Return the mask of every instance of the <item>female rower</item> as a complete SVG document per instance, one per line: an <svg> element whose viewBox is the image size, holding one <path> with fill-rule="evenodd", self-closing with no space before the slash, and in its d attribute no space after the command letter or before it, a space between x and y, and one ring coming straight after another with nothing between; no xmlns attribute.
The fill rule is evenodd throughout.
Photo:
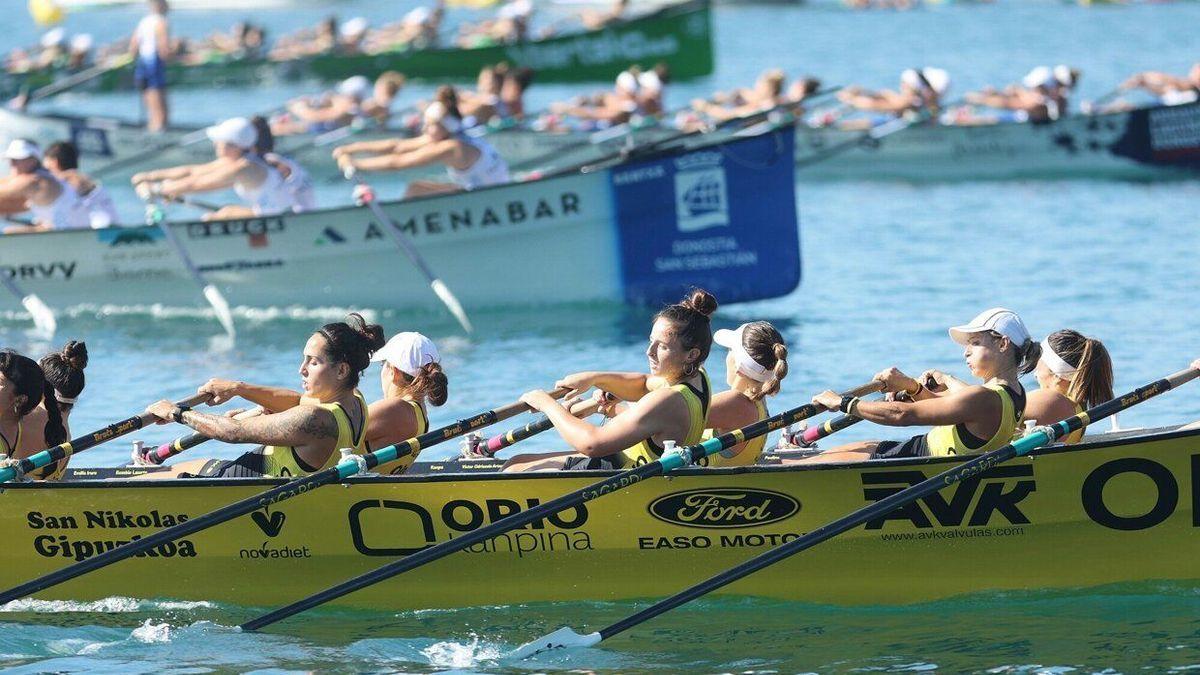
<svg viewBox="0 0 1200 675"><path fill-rule="evenodd" d="M1035 421L1040 425L1053 424L1113 398L1113 374L1111 361L1106 348L1099 340L1087 337L1073 330L1065 329L1050 334L1041 344L1041 355L1034 373L1040 388L1029 394L1025 410L1025 419ZM1066 444L1079 443L1087 429L1079 429L1061 440Z"/></svg>
<svg viewBox="0 0 1200 675"><path fill-rule="evenodd" d="M0 452L4 457L3 466L13 466L20 460L69 439L55 400L52 386L48 384L40 366L31 359L7 349L0 351ZM31 419L30 414L45 400L45 417ZM30 476L40 479L42 471Z"/></svg>
<svg viewBox="0 0 1200 675"><path fill-rule="evenodd" d="M303 392L213 378L198 390L211 395L214 406L238 396L262 407L266 412L260 416L241 419L181 409L168 400L159 401L145 410L163 423L173 421L184 424L208 437L229 443L256 443L262 446L233 460L193 460L174 465L171 471L149 474L145 478L298 476L316 472L337 464L340 448L351 448L363 454L369 416L367 404L356 388L363 371L368 367L372 354L383 345L382 330L379 325L368 325L359 314L351 314L345 322L325 324L307 340L299 370Z"/></svg>
<svg viewBox="0 0 1200 675"><path fill-rule="evenodd" d="M710 317L717 308L717 301L711 294L697 289L681 302L664 308L655 318L647 351L650 374L619 372L582 372L565 377L555 386L571 388L573 394L595 387L620 399L637 403L605 425L598 427L576 417L544 391L536 390L527 393L520 399L532 408L545 414L574 451L549 455L525 455L512 458L505 468L506 472L555 469L622 469L655 461L661 456L666 440L682 445L699 442L704 429L711 396L711 387L702 366L710 351L712 340ZM651 382L662 377L666 386L655 388Z"/></svg>
<svg viewBox="0 0 1200 675"><path fill-rule="evenodd" d="M92 229L100 229L117 224L119 218L113 199L103 185L78 170L78 149L72 141L60 141L52 144L45 150L44 167L57 178L73 188L81 201L81 206L86 212Z"/></svg>
<svg viewBox="0 0 1200 675"><path fill-rule="evenodd" d="M708 415L706 436L717 435L752 424L769 416L764 398L779 392L782 381L788 373L787 349L782 336L768 321L741 324L736 330L719 329L714 335L714 342L729 349L726 359L726 381L731 389L714 395ZM716 467L754 465L765 447L765 434L703 459L698 463L703 466Z"/></svg>
<svg viewBox="0 0 1200 675"><path fill-rule="evenodd" d="M247 118L233 118L206 129L206 134L214 144L216 159L207 163L181 166L136 174L131 179L140 197L147 199L160 196L170 199L193 193L228 189L232 188L244 201L245 205L229 205L207 215L206 220L272 215L293 211L295 207L293 196L280 173L254 152L259 133Z"/></svg>
<svg viewBox="0 0 1200 675"><path fill-rule="evenodd" d="M429 428L427 405L441 406L446 402L448 394L448 380L440 364L440 356L434 343L424 335L414 332L402 332L392 337L373 357L372 361L381 363L381 382L383 398L370 405L366 439L367 451L374 451L424 434ZM414 453L376 468L377 474L403 474L418 456Z"/></svg>
<svg viewBox="0 0 1200 675"><path fill-rule="evenodd" d="M7 147L4 157L9 161L12 171L10 175L0 179L0 215L10 215L28 210L33 217L33 223L29 225L12 225L3 230L5 234L43 231L57 229L90 228L88 213L81 199L71 184L55 176L42 165L42 153L37 144L25 139L14 139Z"/></svg>
<svg viewBox="0 0 1200 675"><path fill-rule="evenodd" d="M257 136L254 152L281 175L284 182L284 188L288 191L292 205L292 211L299 213L313 210L317 207L314 187L310 176L306 169L292 159L275 152L275 140L270 124L266 118L257 115L250 118L250 122L255 128Z"/></svg>
<svg viewBox="0 0 1200 675"><path fill-rule="evenodd" d="M46 382L46 393L41 403L29 413L26 422L30 429L25 438L22 457L56 445L70 437L69 417L77 400L86 385L84 371L88 362L88 354L85 342L69 341L60 351L43 356L38 362ZM44 467L27 475L37 479L58 480L67 468L68 459L64 459L51 466ZM50 416L56 412L63 430L63 439L56 441L46 437L45 433L37 434L37 430L44 430L51 424Z"/></svg>
<svg viewBox="0 0 1200 675"><path fill-rule="evenodd" d="M1040 345L1032 340L1020 318L1011 310L996 308L981 313L971 323L948 330L952 339L965 347L964 357L968 367L983 384L971 385L937 371L927 371L921 379L932 376L944 391L932 392L916 380L893 368L876 375L888 393L907 392L912 401L868 402L826 391L812 398L815 404L831 410L840 410L878 424L902 427L936 425L928 434L915 436L905 441L871 441L835 447L813 457L783 462L800 464L863 461L868 459L976 454L993 450L1011 441L1021 422L1027 396L1017 378L1034 370L1040 353Z"/></svg>
<svg viewBox="0 0 1200 675"><path fill-rule="evenodd" d="M424 125L423 134L413 138L360 142L339 146L333 153L341 170L353 169L363 171L393 171L440 163L445 165L452 182L418 180L410 182L404 198L452 193L506 183L510 180L506 162L492 146L482 139L469 137L462 133L463 127L462 119L455 106L438 100L426 107L423 117ZM359 158L355 155L370 153L371 157Z"/></svg>
<svg viewBox="0 0 1200 675"><path fill-rule="evenodd" d="M911 113L926 113L936 116L941 109L941 100L950 85L950 75L943 69L926 67L919 69L910 68L901 72L899 92L894 92L889 90L869 91L853 86L839 91L837 97L843 103L856 109L881 114L871 117L870 124L881 124L892 118Z"/></svg>

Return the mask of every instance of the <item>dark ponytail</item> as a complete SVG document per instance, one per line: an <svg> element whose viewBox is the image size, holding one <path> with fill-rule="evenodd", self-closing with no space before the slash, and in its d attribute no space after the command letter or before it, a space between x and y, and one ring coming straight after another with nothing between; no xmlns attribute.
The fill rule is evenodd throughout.
<svg viewBox="0 0 1200 675"><path fill-rule="evenodd" d="M326 339L326 355L329 360L336 363L345 363L350 367L349 388L357 387L363 371L369 366L372 355L385 344L383 329L379 324L369 324L359 313L350 313L345 322L328 323L316 332Z"/></svg>
<svg viewBox="0 0 1200 675"><path fill-rule="evenodd" d="M657 314L655 320L664 319L672 323L676 334L685 350L699 349L700 354L696 360L689 365L689 370L685 374L690 375L705 362L710 352L713 339L710 318L719 306L715 297L701 289L694 289L680 302L666 307Z"/></svg>
<svg viewBox="0 0 1200 675"><path fill-rule="evenodd" d="M1022 345L1017 347L1016 351L1018 368L1022 375L1032 373L1041 357L1041 347L1040 343L1029 339Z"/></svg>
<svg viewBox="0 0 1200 675"><path fill-rule="evenodd" d="M448 398L448 379L439 363L431 362L422 366L415 376L410 379L404 389L404 395L416 399L424 399L434 406L442 406Z"/></svg>
<svg viewBox="0 0 1200 675"><path fill-rule="evenodd" d="M86 385L84 370L88 364L88 354L85 342L70 341L60 351L44 356L38 363L44 374L46 381L53 389L54 393L47 398L47 402L53 400L60 411L64 411L74 404L74 400L80 396Z"/></svg>
<svg viewBox="0 0 1200 675"><path fill-rule="evenodd" d="M1076 369L1076 373L1071 378L1067 394L1071 400L1087 407L1092 407L1113 398L1113 375L1112 362L1105 346L1098 340L1087 337L1074 330L1064 329L1051 334L1047 338L1049 345L1061 359Z"/></svg>
<svg viewBox="0 0 1200 675"><path fill-rule="evenodd" d="M54 386L48 380L44 380L43 397L42 401L47 414L47 421L43 430L45 442L52 446L61 444L69 439L58 402L56 399Z"/></svg>
<svg viewBox="0 0 1200 675"><path fill-rule="evenodd" d="M24 403L14 410L18 419L26 417L39 403L45 401L48 420L44 429L45 439L49 444L56 445L68 439L57 403L54 398L53 386L48 383L40 366L31 359L10 350L2 350L0 354L0 373L15 386L16 394L25 398Z"/></svg>

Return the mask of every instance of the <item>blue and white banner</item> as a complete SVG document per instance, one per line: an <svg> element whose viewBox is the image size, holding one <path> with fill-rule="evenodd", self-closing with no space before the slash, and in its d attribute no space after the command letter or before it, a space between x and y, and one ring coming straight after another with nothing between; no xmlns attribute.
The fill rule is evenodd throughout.
<svg viewBox="0 0 1200 675"><path fill-rule="evenodd" d="M626 301L641 304L659 304L678 300L692 286L708 289L722 303L772 298L790 293L800 282L801 270L793 156L794 132L790 127L753 137L706 147L678 155L632 163L613 170L610 179L615 205L622 279Z"/></svg>

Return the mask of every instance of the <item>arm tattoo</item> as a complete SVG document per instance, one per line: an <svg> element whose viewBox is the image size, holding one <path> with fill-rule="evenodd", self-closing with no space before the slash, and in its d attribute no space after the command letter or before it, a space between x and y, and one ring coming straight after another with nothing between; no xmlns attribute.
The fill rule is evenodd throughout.
<svg viewBox="0 0 1200 675"><path fill-rule="evenodd" d="M280 413L268 414L242 420L191 411L185 413L184 421L190 427L211 438L229 443L255 443L265 445L305 445L310 443L337 439L337 425L332 413L326 410L312 406L298 406Z"/></svg>

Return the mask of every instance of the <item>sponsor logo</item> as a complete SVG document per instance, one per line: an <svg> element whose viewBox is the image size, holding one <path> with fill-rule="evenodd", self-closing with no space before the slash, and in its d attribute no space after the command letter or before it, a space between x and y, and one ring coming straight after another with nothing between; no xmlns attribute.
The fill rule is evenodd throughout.
<svg viewBox="0 0 1200 675"><path fill-rule="evenodd" d="M283 232L286 228L285 219L280 216L273 216L238 220L223 220L204 222L196 222L187 224L187 236L191 239L200 239L235 236L244 236L255 239L265 245L267 235Z"/></svg>
<svg viewBox="0 0 1200 675"><path fill-rule="evenodd" d="M114 538L106 532L134 529L160 529L173 526L188 520L187 514L172 514L154 510L142 513L119 510L86 510L78 516L69 514L58 515L35 511L26 512L26 524L29 529L40 532L50 530L63 531L59 534L40 534L32 539L33 550L40 556L48 558L64 558L81 561L141 538L137 535ZM140 553L135 557L196 557L195 544L186 538L158 545Z"/></svg>
<svg viewBox="0 0 1200 675"><path fill-rule="evenodd" d="M599 35L583 35L573 40L548 43L530 43L510 46L505 49L508 60L539 70L570 67L577 64L590 66L616 64L623 68L631 62L674 55L680 51L680 42L675 35L651 37L639 30L622 33L605 31Z"/></svg>
<svg viewBox="0 0 1200 675"><path fill-rule="evenodd" d="M11 279L29 280L44 279L57 279L70 280L74 275L78 263L74 261L67 262L55 261L55 262L9 266L0 265L0 273Z"/></svg>
<svg viewBox="0 0 1200 675"><path fill-rule="evenodd" d="M867 523L866 530L881 530L888 520L907 521L914 527L921 529L939 527L959 527L965 524L971 527L988 526L998 515L1012 525L1030 524L1029 520L1018 505L1036 490L1032 464L999 466L952 484L954 493L947 495L949 487L910 503ZM903 470L862 473L863 496L867 501L877 502L926 480L928 476L921 470Z"/></svg>
<svg viewBox="0 0 1200 675"><path fill-rule="evenodd" d="M680 232L693 232L705 229L730 225L729 204L726 175L722 164L722 155L718 152L697 152L675 159L677 171L675 178L676 225Z"/></svg>
<svg viewBox="0 0 1200 675"><path fill-rule="evenodd" d="M124 246L151 245L163 239L165 235L158 228L127 228L113 227L95 230L98 241L114 248Z"/></svg>
<svg viewBox="0 0 1200 675"><path fill-rule="evenodd" d="M799 538L803 534L795 532L784 532L782 533L766 533L723 535L715 538L707 536L638 537L637 543L640 550L676 549L703 549L715 547L724 548L750 548L773 547Z"/></svg>
<svg viewBox="0 0 1200 675"><path fill-rule="evenodd" d="M1176 153L1183 151L1200 151L1200 105L1158 108L1149 112L1150 143L1153 152Z"/></svg>
<svg viewBox="0 0 1200 675"><path fill-rule="evenodd" d="M204 265L197 267L202 272L227 271L242 271L273 268L284 266L284 261L279 259L274 259L270 260L234 260L216 264Z"/></svg>
<svg viewBox="0 0 1200 675"><path fill-rule="evenodd" d="M353 544L360 554L371 556L407 556L525 510L538 506L540 502L535 498L526 499L523 504L514 500L494 498L478 502L465 499L453 499L433 511L422 505L400 500L366 500L355 503L349 509L348 516ZM585 505L580 504L518 529L509 531L465 548L467 553L509 553L522 557L529 554L593 550L590 535L581 529L587 524L588 512Z"/></svg>
<svg viewBox="0 0 1200 675"><path fill-rule="evenodd" d="M562 217L581 213L581 197L575 192L563 192L555 198L540 198L534 201L514 201L477 208L469 207L421 213L403 220L395 219L400 230L410 236L431 236L471 229L520 224ZM383 234L378 224L370 223L364 240L382 238Z"/></svg>
<svg viewBox="0 0 1200 675"><path fill-rule="evenodd" d="M282 530L286 517L285 513L278 511L271 513L269 509L264 509L264 511L256 511L251 514L251 519L267 537L275 538Z"/></svg>
<svg viewBox="0 0 1200 675"><path fill-rule="evenodd" d="M768 490L728 488L696 489L664 495L652 501L648 507L650 515L661 521L686 527L705 528L734 528L755 527L778 522L791 517L800 511L800 502L788 495Z"/></svg>
<svg viewBox="0 0 1200 675"><path fill-rule="evenodd" d="M1091 520L1107 528L1123 531L1143 530L1157 526L1174 514L1179 504L1180 494L1179 481L1167 467L1158 462L1145 458L1129 457L1110 461L1096 468L1085 479L1081 488L1081 504ZM1114 504L1111 496L1106 499L1105 489L1113 479L1138 475L1139 486L1143 488L1153 487L1153 503L1141 513L1131 512L1128 504ZM1195 489L1200 483L1200 455L1192 455L1191 459L1192 501L1192 527L1200 526L1200 490Z"/></svg>
<svg viewBox="0 0 1200 675"><path fill-rule="evenodd" d="M333 227L329 226L324 228L319 236L314 240L314 244L319 246L327 244L341 244L346 242L346 238L343 234Z"/></svg>

